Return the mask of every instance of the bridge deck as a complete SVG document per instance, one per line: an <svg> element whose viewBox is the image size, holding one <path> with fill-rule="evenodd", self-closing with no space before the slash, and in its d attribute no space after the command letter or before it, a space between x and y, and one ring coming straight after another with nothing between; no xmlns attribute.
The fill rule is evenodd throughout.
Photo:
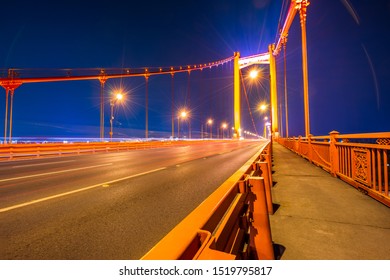
<svg viewBox="0 0 390 280"><path fill-rule="evenodd" d="M332 176L325 171L280 145L274 142L273 147L273 177L274 185L272 191L274 207L278 209L270 218L273 241L277 250L276 254L279 259L292 260L371 260L390 259L390 208L359 192L355 188Z"/></svg>

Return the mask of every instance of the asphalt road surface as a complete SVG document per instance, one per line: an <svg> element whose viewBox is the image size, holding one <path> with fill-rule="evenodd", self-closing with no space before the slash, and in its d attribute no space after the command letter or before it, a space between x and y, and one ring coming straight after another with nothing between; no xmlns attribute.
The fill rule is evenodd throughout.
<svg viewBox="0 0 390 280"><path fill-rule="evenodd" d="M227 141L222 143L205 143L181 147L161 148L148 150L105 153L91 155L73 156L9 162L0 163L0 259L75 260L100 260L139 259L177 224L258 151L265 142L257 141Z"/></svg>

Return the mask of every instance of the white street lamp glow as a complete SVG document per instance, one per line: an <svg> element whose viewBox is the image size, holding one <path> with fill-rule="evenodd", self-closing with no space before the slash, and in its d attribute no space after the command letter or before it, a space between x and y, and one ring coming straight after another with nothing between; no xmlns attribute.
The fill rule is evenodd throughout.
<svg viewBox="0 0 390 280"><path fill-rule="evenodd" d="M119 93L116 94L116 99L118 100L122 100L123 98L123 94Z"/></svg>
<svg viewBox="0 0 390 280"><path fill-rule="evenodd" d="M265 111L267 107L267 105L263 104L262 103L259 107L259 108L261 111Z"/></svg>
<svg viewBox="0 0 390 280"><path fill-rule="evenodd" d="M258 70L253 69L253 70L250 71L249 75L251 79L256 79L258 76Z"/></svg>

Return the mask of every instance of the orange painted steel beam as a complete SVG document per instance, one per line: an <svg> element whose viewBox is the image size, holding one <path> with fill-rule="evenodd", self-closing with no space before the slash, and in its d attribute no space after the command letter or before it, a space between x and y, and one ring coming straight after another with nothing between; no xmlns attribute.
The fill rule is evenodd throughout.
<svg viewBox="0 0 390 280"><path fill-rule="evenodd" d="M264 182L264 178L255 176L249 178L249 182L253 191L256 195L256 199L253 204L254 211L253 212L253 224L257 233L254 237L254 243L256 250L258 259L272 260L275 259L274 256L273 246L268 213L266 194Z"/></svg>
<svg viewBox="0 0 390 280"><path fill-rule="evenodd" d="M239 52L235 52L234 55L234 66L233 75L234 83L233 81L234 87L234 93L233 91L234 97L234 133L236 137L234 138L239 139L241 136L241 103L240 98L241 94L240 89L240 70L239 66L240 54Z"/></svg>
<svg viewBox="0 0 390 280"><path fill-rule="evenodd" d="M307 0L296 0L296 8L299 9L300 17L301 30L302 46L302 61L303 83L304 103L305 125L305 136L308 137L310 133L309 100L308 76L307 48L306 24L307 6L311 3Z"/></svg>
<svg viewBox="0 0 390 280"><path fill-rule="evenodd" d="M276 61L275 56L271 55L274 49L274 45L269 45L270 61L270 85L271 117L271 127L272 137L277 138L278 136L279 129L278 128L278 103L277 98L278 100L277 89L277 80Z"/></svg>
<svg viewBox="0 0 390 280"><path fill-rule="evenodd" d="M275 48L273 52L273 55L276 56L278 55L281 49L284 40L288 35L289 30L297 12L297 10L296 6L297 0L291 0L291 1L287 15L278 40L276 44Z"/></svg>
<svg viewBox="0 0 390 280"><path fill-rule="evenodd" d="M104 78L107 79L145 76L146 72L146 68L138 68L139 72L131 72L131 68L127 68L115 69L115 71L119 69L121 73L108 73L110 70L110 68L96 69L92 70L84 69L76 69L81 70L95 71L98 73L89 75L71 76L68 73L66 76L28 77L21 77L12 80L17 81L24 83L29 83L52 82L72 81L91 80L100 80L102 77L101 71L105 71L104 74ZM147 70L148 75L158 75L178 73L205 69L215 67L231 61L234 58L232 57L218 61L209 63L190 66L184 67L180 67L176 70L174 67L158 68L154 68L157 70ZM0 78L0 85L1 85L10 81L10 78ZM27 69L12 69L16 72L25 70ZM67 73L71 72L75 69L66 69L69 71ZM50 70L57 70L55 69L47 69Z"/></svg>
<svg viewBox="0 0 390 280"><path fill-rule="evenodd" d="M250 66L256 64L269 64L269 53L262 53L260 54L253 55L251 56L243 57L239 58L239 68L242 69Z"/></svg>
<svg viewBox="0 0 390 280"><path fill-rule="evenodd" d="M272 181L272 177L270 177L271 172L270 169L268 162L264 162L262 161L258 163L259 165L259 167L262 173L261 175L264 179L265 190L266 196L267 205L268 213L272 215L273 214L274 214L272 199L272 192L271 190L273 182Z"/></svg>
<svg viewBox="0 0 390 280"><path fill-rule="evenodd" d="M13 106L13 98L16 87L17 88L22 85L22 81L21 80L14 77L14 75L13 71L9 71L9 77L4 80L0 80L0 86L1 86L5 89L6 97L5 113L4 134L4 143L7 143L7 134L8 122L9 124L9 138L8 140L11 144L12 140L12 128ZM10 93L10 103L8 97ZM10 110L8 110L9 105L10 106Z"/></svg>

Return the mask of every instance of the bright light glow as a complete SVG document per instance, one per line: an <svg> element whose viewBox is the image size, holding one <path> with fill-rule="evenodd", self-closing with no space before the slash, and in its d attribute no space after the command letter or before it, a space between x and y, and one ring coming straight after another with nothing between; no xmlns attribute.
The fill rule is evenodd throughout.
<svg viewBox="0 0 390 280"><path fill-rule="evenodd" d="M226 129L227 128L227 124L225 123L223 123L222 126L222 128Z"/></svg>
<svg viewBox="0 0 390 280"><path fill-rule="evenodd" d="M110 103L119 104L126 110L131 110L130 103L128 102L131 97L130 93L130 89L126 87L126 85L122 83L118 84L114 84L108 83L108 92L110 92Z"/></svg>
<svg viewBox="0 0 390 280"><path fill-rule="evenodd" d="M207 123L210 125L214 122L213 121L212 119L208 119Z"/></svg>
<svg viewBox="0 0 390 280"><path fill-rule="evenodd" d="M259 73L258 70L254 69L250 71L249 75L251 79L256 79L257 78Z"/></svg>
<svg viewBox="0 0 390 280"><path fill-rule="evenodd" d="M180 114L180 115L182 118L186 118L187 116L187 112L186 111L182 111Z"/></svg>
<svg viewBox="0 0 390 280"><path fill-rule="evenodd" d="M117 93L116 96L116 100L118 100L118 101L123 99L123 97L124 97L122 93Z"/></svg>
<svg viewBox="0 0 390 280"><path fill-rule="evenodd" d="M261 111L265 111L267 109L267 105L263 103L264 104L260 104L259 107L259 108Z"/></svg>

